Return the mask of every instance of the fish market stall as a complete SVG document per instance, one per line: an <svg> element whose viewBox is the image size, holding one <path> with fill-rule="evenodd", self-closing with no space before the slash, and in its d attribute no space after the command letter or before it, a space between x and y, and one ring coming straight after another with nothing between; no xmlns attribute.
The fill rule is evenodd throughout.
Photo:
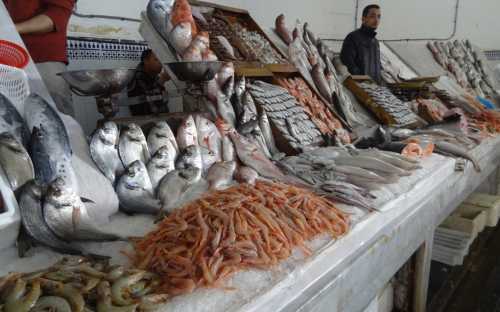
<svg viewBox="0 0 500 312"><path fill-rule="evenodd" d="M130 119L117 124L108 119L100 124L87 142L75 120L57 113L32 61L24 70L32 94L19 103L0 97L0 121L5 120L6 107L19 123L10 133L12 122L6 122L7 133L0 137L0 165L11 170L4 162L12 152L6 146L26 157L17 159L27 165L7 177L18 198L4 197L20 211L14 225L23 229L17 241L0 252L0 290L6 291L5 311L14 311L17 304L23 309L51 307L57 304L74 311L113 309L175 311L362 311L401 267L416 253L415 310L424 312L434 230L471 192L496 171L500 161L500 136L490 135L484 139L473 133L463 138L440 129L407 129L377 128L381 132L366 150L352 146L353 128L364 125L364 119L389 116L386 125L414 124L420 117L388 89L357 80L351 90L374 111L376 117L360 114L347 87L351 78L335 63L307 25L297 24L294 39L284 23L284 16L277 17L278 34L289 46L291 56L279 50L246 12L195 2L192 9L186 0L176 0L171 19L144 13L142 30L168 61L167 69L194 94L203 99L204 111L157 117L153 120ZM0 4L0 38L23 45L4 7ZM440 134L427 153L414 153L430 136ZM495 126L497 118L476 119L470 128L480 125ZM159 8L166 2L153 0L147 10ZM471 160L466 162L431 152L435 151ZM457 149L455 142L475 148ZM249 74L249 68L261 68L260 73ZM155 22L165 26L150 32ZM65 258L69 253L86 258ZM23 133L30 144L24 146ZM460 124L462 115L454 114ZM260 51L253 51L264 41ZM289 62L298 68L291 71Z"/></svg>

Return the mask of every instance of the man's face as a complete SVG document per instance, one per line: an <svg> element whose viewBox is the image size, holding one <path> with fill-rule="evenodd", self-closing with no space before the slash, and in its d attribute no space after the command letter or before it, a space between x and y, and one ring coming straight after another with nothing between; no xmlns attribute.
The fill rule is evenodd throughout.
<svg viewBox="0 0 500 312"><path fill-rule="evenodd" d="M381 16L381 10L379 9L374 8L370 9L367 15L367 16L362 18L363 25L373 29L377 29L380 24Z"/></svg>
<svg viewBox="0 0 500 312"><path fill-rule="evenodd" d="M158 74L160 73L162 69L162 65L154 54L155 53L151 53L145 60L144 62L146 71L147 71L153 74Z"/></svg>

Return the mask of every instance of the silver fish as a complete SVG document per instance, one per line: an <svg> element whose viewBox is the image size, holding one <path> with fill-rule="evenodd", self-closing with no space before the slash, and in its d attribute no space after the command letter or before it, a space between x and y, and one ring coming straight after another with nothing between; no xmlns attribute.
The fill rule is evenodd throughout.
<svg viewBox="0 0 500 312"><path fill-rule="evenodd" d="M232 161L236 160L235 149L234 145L231 140L227 135L224 135L222 139L222 160L225 161Z"/></svg>
<svg viewBox="0 0 500 312"><path fill-rule="evenodd" d="M184 52L190 45L192 41L192 33L191 24L188 22L183 22L176 25L174 29L169 33L169 42L177 52L181 56Z"/></svg>
<svg viewBox="0 0 500 312"><path fill-rule="evenodd" d="M132 123L127 126L127 129L122 131L120 135L119 148L119 154L125 168L137 160L139 160L143 163L148 163L150 159L150 155L146 139L142 130L138 125Z"/></svg>
<svg viewBox="0 0 500 312"><path fill-rule="evenodd" d="M332 90L331 90L324 74L323 70L319 64L317 64L313 67L312 72L312 76L314 80L315 84L318 89L320 93L328 102L329 103L333 103L332 98Z"/></svg>
<svg viewBox="0 0 500 312"><path fill-rule="evenodd" d="M40 244L54 249L60 252L72 254L80 254L80 251L69 243L57 237L47 225L43 214L42 203L42 187L35 183L35 181L30 181L21 188L18 199L19 207L23 228L34 241Z"/></svg>
<svg viewBox="0 0 500 312"><path fill-rule="evenodd" d="M246 80L244 76L240 78L239 78L235 81L234 92L234 94L231 100L234 107L234 109L235 113L238 118L242 116L243 112L243 96L246 90Z"/></svg>
<svg viewBox="0 0 500 312"><path fill-rule="evenodd" d="M8 132L12 134L16 139L26 147L28 146L30 138L30 132L27 127L22 117L17 110L13 103L4 95L0 92L0 133L4 132Z"/></svg>
<svg viewBox="0 0 500 312"><path fill-rule="evenodd" d="M187 167L189 168L173 171L168 173L162 180L159 186L158 193L158 197L162 204L162 209L168 212L172 212L176 207L176 203L178 203L182 196L188 189L192 185L200 180L201 174L201 169L193 167Z"/></svg>
<svg viewBox="0 0 500 312"><path fill-rule="evenodd" d="M151 156L155 154L162 146L167 146L170 154L175 158L179 152L179 148L177 144L176 138L174 134L166 121L161 121L156 123L149 133L147 139L148 146Z"/></svg>
<svg viewBox="0 0 500 312"><path fill-rule="evenodd" d="M450 155L453 156L457 156L468 160L472 162L474 168L477 172L481 172L481 168L478 162L471 154L461 147L457 145L442 141L439 141L435 142L435 152L438 153L442 153L448 156Z"/></svg>
<svg viewBox="0 0 500 312"><path fill-rule="evenodd" d="M218 86L222 88L226 83L229 79L235 75L234 66L232 62L225 62L222 66L217 74L216 78Z"/></svg>
<svg viewBox="0 0 500 312"><path fill-rule="evenodd" d="M195 118L195 122L197 130L198 142L200 146L205 148L214 153L216 158L216 161L220 161L222 158L222 138L220 133L215 124L211 121L198 114Z"/></svg>
<svg viewBox="0 0 500 312"><path fill-rule="evenodd" d="M35 176L33 164L28 153L21 143L17 141L15 137L11 134L6 132L0 134L0 166L4 171L13 191L15 191L27 182L34 179Z"/></svg>
<svg viewBox="0 0 500 312"><path fill-rule="evenodd" d="M192 145L187 147L186 147L179 157L178 158L176 162L176 168L179 169L184 169L191 166L203 170L203 161L200 146L196 145Z"/></svg>
<svg viewBox="0 0 500 312"><path fill-rule="evenodd" d="M174 157L170 153L168 146L163 146L156 152L147 165L147 170L152 184L153 190L156 190L162 178L169 172L175 170L175 161Z"/></svg>
<svg viewBox="0 0 500 312"><path fill-rule="evenodd" d="M172 26L170 22L170 17L172 10L174 0L150 0L147 7L147 15L149 19L158 33L164 38L162 39L168 40L168 35L172 30Z"/></svg>
<svg viewBox="0 0 500 312"><path fill-rule="evenodd" d="M89 240L93 241L112 240L116 240L120 238L116 235L103 232L89 215L86 207L77 195L62 178L57 178L49 187L44 200L43 211L45 220L49 228L58 236L67 240Z"/></svg>
<svg viewBox="0 0 500 312"><path fill-rule="evenodd" d="M177 131L177 143L180 150L182 150L189 146L194 145L198 145L198 136L195 121L192 115L185 118L179 127Z"/></svg>
<svg viewBox="0 0 500 312"><path fill-rule="evenodd" d="M411 175L411 173L377 158L373 157L366 156L362 156L348 157L340 156L335 158L335 164L339 165L356 166L362 168L367 169L376 173L395 174L401 176L407 176Z"/></svg>
<svg viewBox="0 0 500 312"><path fill-rule="evenodd" d="M236 58L235 56L235 52L233 47L227 39L227 38L221 35L216 37L224 49L231 58L231 59L235 60Z"/></svg>
<svg viewBox="0 0 500 312"><path fill-rule="evenodd" d="M371 154L379 159L391 164L404 170L412 171L415 170L423 168L419 165L402 158L398 157L393 157L392 154L382 151L375 149L370 149L368 150L364 150L363 149L362 154L370 156Z"/></svg>
<svg viewBox="0 0 500 312"><path fill-rule="evenodd" d="M230 102L228 97L221 91L219 91L217 95L217 111L219 116L227 123L233 127L235 127L236 123L236 116L233 107Z"/></svg>
<svg viewBox="0 0 500 312"><path fill-rule="evenodd" d="M214 164L220 161L221 161L220 155L218 155L212 151L204 147L200 147L201 156L202 160L202 169L204 174L208 172L208 171L212 166Z"/></svg>
<svg viewBox="0 0 500 312"><path fill-rule="evenodd" d="M236 169L236 161L229 161L227 162L220 162L213 165L208 171L207 180L209 184L209 189L220 189L224 187L229 185L233 179L234 173Z"/></svg>
<svg viewBox="0 0 500 312"><path fill-rule="evenodd" d="M129 213L136 213L155 214L160 210L161 206L160 202L155 198L152 184L145 165L139 160L132 163L126 170L126 171L120 178L116 186L116 190L120 203L121 209Z"/></svg>
<svg viewBox="0 0 500 312"><path fill-rule="evenodd" d="M117 146L119 138L119 131L117 125L113 122L109 121L104 124L102 128L96 130L91 139L90 146L90 153L93 160L96 165L107 178L113 183L115 182L116 176L121 174L125 170L119 156Z"/></svg>
<svg viewBox="0 0 500 312"><path fill-rule="evenodd" d="M270 123L267 115L265 111L266 110L263 110L259 119L259 125L266 143L270 153L273 155L280 153L276 146Z"/></svg>
<svg viewBox="0 0 500 312"><path fill-rule="evenodd" d="M249 184L254 185L259 175L258 174L255 170L249 167L245 166L240 166L236 172L235 179L240 183L245 183Z"/></svg>
<svg viewBox="0 0 500 312"><path fill-rule="evenodd" d="M77 178L72 165L72 151L68 133L62 120L57 111L42 98L36 94L32 94L25 100L25 118L29 129L33 130L30 147L30 153L35 169L35 174L38 180L46 184L50 183L58 177L63 177L73 190L78 193L78 185Z"/></svg>

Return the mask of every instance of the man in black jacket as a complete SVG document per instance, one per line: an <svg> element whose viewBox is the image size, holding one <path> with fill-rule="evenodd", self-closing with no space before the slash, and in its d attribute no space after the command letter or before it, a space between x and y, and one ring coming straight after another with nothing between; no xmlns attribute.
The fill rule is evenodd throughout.
<svg viewBox="0 0 500 312"><path fill-rule="evenodd" d="M381 72L380 47L376 37L377 33L376 30L380 24L381 14L379 5L369 5L363 9L362 18L362 27L350 33L344 40L341 52L341 61L345 64L352 75L368 75L378 83L382 83Z"/></svg>

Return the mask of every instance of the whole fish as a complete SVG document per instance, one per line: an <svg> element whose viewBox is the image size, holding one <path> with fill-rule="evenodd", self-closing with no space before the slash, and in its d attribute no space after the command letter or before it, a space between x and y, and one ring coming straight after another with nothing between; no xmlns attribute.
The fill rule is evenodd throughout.
<svg viewBox="0 0 500 312"><path fill-rule="evenodd" d="M156 123L150 131L147 138L148 148L151 155L154 155L160 148L165 146L168 148L169 154L175 159L177 155L179 150L175 136L168 124L166 121L161 121Z"/></svg>
<svg viewBox="0 0 500 312"><path fill-rule="evenodd" d="M192 115L185 118L179 127L177 131L177 143L180 150L182 150L189 146L194 145L198 145L198 136L195 121Z"/></svg>
<svg viewBox="0 0 500 312"><path fill-rule="evenodd" d="M259 121L255 118L254 118L240 125L237 129L238 133L243 134L241 135L247 136L255 131L259 126Z"/></svg>
<svg viewBox="0 0 500 312"><path fill-rule="evenodd" d="M243 96L246 90L246 80L244 76L237 79L236 79L234 87L234 93L232 98L231 101L234 107L234 110L237 117L241 116L243 112Z"/></svg>
<svg viewBox="0 0 500 312"><path fill-rule="evenodd" d="M411 171L423 168L419 165L407 160L408 159L403 159L400 157L394 157L391 153L387 153L379 150L377 149L367 149L369 150L364 150L363 149L362 154L369 156L372 155L378 158L379 159L391 164L402 169Z"/></svg>
<svg viewBox="0 0 500 312"><path fill-rule="evenodd" d="M231 77L234 77L235 73L234 66L232 62L225 62L221 67L217 74L217 82L218 86L222 88Z"/></svg>
<svg viewBox="0 0 500 312"><path fill-rule="evenodd" d="M254 132L247 136L250 139L257 145L267 158L271 159L272 155L269 150L267 146L267 144L261 130L259 126L258 125Z"/></svg>
<svg viewBox="0 0 500 312"><path fill-rule="evenodd" d="M120 201L120 206L122 210L129 213L133 213L156 214L161 208L160 202L155 198L152 184L145 165L139 160L132 163L126 170L124 174L120 178L117 184L116 189L117 194Z"/></svg>
<svg viewBox="0 0 500 312"><path fill-rule="evenodd" d="M231 58L231 59L236 60L235 52L233 47L230 43L227 38L221 35L215 37L219 40L219 42L227 53Z"/></svg>
<svg viewBox="0 0 500 312"><path fill-rule="evenodd" d="M158 33L164 38L162 39L168 40L168 35L172 30L173 26L170 22L170 13L171 15L174 0L150 0L147 7L147 15L149 19Z"/></svg>
<svg viewBox="0 0 500 312"><path fill-rule="evenodd" d="M254 185L259 175L258 174L255 170L249 167L245 166L240 166L237 170L235 176L236 180L240 183L245 183L249 184Z"/></svg>
<svg viewBox="0 0 500 312"><path fill-rule="evenodd" d="M150 154L145 136L140 127L134 123L130 123L127 127L120 135L119 146L119 154L125 168L137 160L139 160L143 163L148 163L150 158Z"/></svg>
<svg viewBox="0 0 500 312"><path fill-rule="evenodd" d="M221 161L221 155L217 154L210 150L204 147L200 146L201 157L202 161L202 170L204 174L208 172L208 171L212 166L214 164Z"/></svg>
<svg viewBox="0 0 500 312"><path fill-rule="evenodd" d="M7 132L11 133L16 139L26 147L28 146L30 138L30 132L24 120L14 105L4 94L0 93L0 133Z"/></svg>
<svg viewBox="0 0 500 312"><path fill-rule="evenodd" d="M197 182L200 181L201 171L199 168L191 167L187 167L189 168L173 171L168 173L162 180L159 186L158 193L158 197L162 204L162 210L169 212L172 212L176 207L176 203L178 203L182 196L188 189L192 185Z"/></svg>
<svg viewBox="0 0 500 312"><path fill-rule="evenodd" d="M51 183L46 194L43 206L43 211L45 220L49 228L58 236L66 240L89 240L93 241L112 240L120 239L117 235L106 233L99 229L95 222L89 215L86 207L83 203L80 198L69 186L62 177L57 179Z"/></svg>
<svg viewBox="0 0 500 312"><path fill-rule="evenodd" d="M216 155L216 161L220 161L222 158L222 138L220 133L215 124L211 121L198 114L195 118L195 122L197 130L198 142L200 146L205 148L212 152Z"/></svg>
<svg viewBox="0 0 500 312"><path fill-rule="evenodd" d="M457 145L442 141L433 142L435 143L435 152L439 153L443 153L448 155L457 156L468 160L472 162L474 168L477 172L481 172L481 170L480 166L478 162L471 154L461 147Z"/></svg>
<svg viewBox="0 0 500 312"><path fill-rule="evenodd" d="M280 38L288 45L290 45L291 44L293 40L292 35L289 29L287 28L285 20L285 14L281 14L276 18L275 23L275 29Z"/></svg>
<svg viewBox="0 0 500 312"><path fill-rule="evenodd" d="M236 161L229 161L227 162L220 162L213 165L208 171L207 180L209 184L209 188L217 190L229 185L233 179L234 174L236 169Z"/></svg>
<svg viewBox="0 0 500 312"><path fill-rule="evenodd" d="M257 109L253 98L250 92L251 91L246 91L243 96L243 110L241 114L240 116L239 114L239 124L241 125L246 123L253 119L257 119L258 115L257 114Z"/></svg>
<svg viewBox="0 0 500 312"><path fill-rule="evenodd" d="M191 24L188 22L183 22L175 26L173 30L169 34L169 41L175 50L179 55L182 55L190 45L192 41L192 33Z"/></svg>
<svg viewBox="0 0 500 312"><path fill-rule="evenodd" d="M268 148L269 152L273 155L280 153L276 146L270 123L266 112L263 110L259 119L259 125Z"/></svg>
<svg viewBox="0 0 500 312"><path fill-rule="evenodd" d="M152 185L154 191L158 186L162 178L169 172L175 170L175 158L171 155L169 150L167 146L163 146L155 153L147 165L147 169Z"/></svg>
<svg viewBox="0 0 500 312"><path fill-rule="evenodd" d="M223 93L227 98L229 100L231 99L234 93L235 78L232 76L227 80L225 84L220 87L220 88Z"/></svg>
<svg viewBox="0 0 500 312"><path fill-rule="evenodd" d="M34 181L30 181L21 188L18 199L20 213L23 227L32 240L40 244L54 249L55 250L63 253L74 254L79 254L82 253L71 244L64 240L57 237L47 225L43 213L42 204L43 188Z"/></svg>
<svg viewBox="0 0 500 312"><path fill-rule="evenodd" d="M376 210L371 202L372 198L367 198L361 194L357 188L353 185L348 183L336 181L330 181L321 185L321 189L327 193L325 195L333 200L349 205L351 205L366 209L370 211Z"/></svg>
<svg viewBox="0 0 500 312"><path fill-rule="evenodd" d="M347 176L352 176L356 178L376 183L386 183L386 181L385 177L383 177L369 170L358 167L344 165L340 166L339 165L335 165L330 167L333 172L343 173Z"/></svg>
<svg viewBox="0 0 500 312"><path fill-rule="evenodd" d="M30 156L22 144L16 140L16 138L11 134L6 132L0 134L0 166L4 171L11 187L13 191L15 191L27 182L35 178L34 168Z"/></svg>
<svg viewBox="0 0 500 312"><path fill-rule="evenodd" d="M31 94L25 101L25 119L29 128L33 131L31 139L30 149L30 153L35 170L35 174L38 180L46 184L50 183L58 177L63 177L73 190L78 193L78 185L77 178L72 165L72 151L68 133L64 124L61 118L55 109L51 106L41 97L35 94Z"/></svg>
<svg viewBox="0 0 500 312"><path fill-rule="evenodd" d="M329 103L333 103L332 98L332 90L330 90L330 88L325 76L323 70L319 64L317 64L313 67L312 72L312 76L314 80L315 84L318 89L320 93Z"/></svg>
<svg viewBox="0 0 500 312"><path fill-rule="evenodd" d="M108 121L101 128L96 130L91 139L90 146L90 153L93 160L96 165L107 178L114 184L117 175L121 174L125 170L120 159L117 146L119 138L119 131L117 126L113 121Z"/></svg>
<svg viewBox="0 0 500 312"><path fill-rule="evenodd" d="M219 116L227 123L233 127L235 127L236 121L236 116L233 108L229 99L223 92L219 91L217 95L217 111Z"/></svg>
<svg viewBox="0 0 500 312"><path fill-rule="evenodd" d="M309 24L306 22L303 27L303 34L305 38L307 35L308 40L315 46L317 46L318 42L317 39L314 34L309 28Z"/></svg>
<svg viewBox="0 0 500 312"><path fill-rule="evenodd" d="M227 135L224 135L222 139L222 160L225 161L235 161L236 159L235 149L234 145L231 140Z"/></svg>
<svg viewBox="0 0 500 312"><path fill-rule="evenodd" d="M192 145L187 147L186 147L179 157L178 158L176 162L176 168L179 169L184 169L188 167L193 167L198 168L203 171L203 161L200 146L196 145Z"/></svg>
<svg viewBox="0 0 500 312"><path fill-rule="evenodd" d="M380 172L390 174L395 174L401 176L408 176L412 174L405 170L399 168L395 166L377 158L373 157L365 156L347 157L343 156L335 157L335 164L342 166L355 166L369 170L377 173Z"/></svg>

